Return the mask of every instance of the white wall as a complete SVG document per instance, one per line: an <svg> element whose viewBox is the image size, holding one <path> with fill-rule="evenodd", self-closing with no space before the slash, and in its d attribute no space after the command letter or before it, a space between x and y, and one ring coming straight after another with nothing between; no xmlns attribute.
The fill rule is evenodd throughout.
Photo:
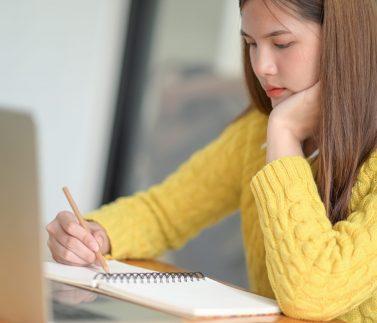
<svg viewBox="0 0 377 323"><path fill-rule="evenodd" d="M223 76L238 77L243 75L242 63L241 36L240 38L241 20L240 11L238 5L238 1L230 0L225 0L223 8L223 22L221 26L220 39L218 49L218 53L216 56L216 71Z"/></svg>
<svg viewBox="0 0 377 323"><path fill-rule="evenodd" d="M128 10L129 0L0 0L0 107L8 107L33 113L38 127L40 144L40 169L43 222L48 223L60 209L69 208L61 190L64 185L68 185L83 213L99 205L101 195L117 91Z"/></svg>

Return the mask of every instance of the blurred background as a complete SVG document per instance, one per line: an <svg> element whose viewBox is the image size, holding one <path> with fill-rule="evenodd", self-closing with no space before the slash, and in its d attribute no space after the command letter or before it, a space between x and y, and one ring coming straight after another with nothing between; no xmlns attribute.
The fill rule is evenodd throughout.
<svg viewBox="0 0 377 323"><path fill-rule="evenodd" d="M143 190L160 181L173 171L195 151L211 141L247 106L247 96L243 81L241 60L239 1L230 0L0 0L0 108L27 111L33 114L38 131L39 146L41 211L44 225L52 220L58 211L69 208L61 190L64 185L69 186L83 213L122 196ZM239 215L235 214L206 231L179 251L166 254L162 259L186 268L203 271L207 275L247 287Z"/></svg>

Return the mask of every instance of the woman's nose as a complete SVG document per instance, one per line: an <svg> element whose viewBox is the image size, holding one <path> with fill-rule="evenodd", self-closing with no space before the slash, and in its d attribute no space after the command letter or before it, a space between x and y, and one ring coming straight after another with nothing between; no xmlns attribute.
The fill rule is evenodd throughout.
<svg viewBox="0 0 377 323"><path fill-rule="evenodd" d="M255 74L259 77L264 77L269 75L273 75L277 74L277 68L276 63L272 55L269 53L265 51L260 51L252 60L252 66Z"/></svg>

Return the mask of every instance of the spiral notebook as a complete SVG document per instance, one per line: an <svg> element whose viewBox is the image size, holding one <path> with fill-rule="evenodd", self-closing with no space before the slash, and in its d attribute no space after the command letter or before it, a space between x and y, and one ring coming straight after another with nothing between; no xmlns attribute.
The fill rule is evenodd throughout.
<svg viewBox="0 0 377 323"><path fill-rule="evenodd" d="M275 300L256 295L221 283L211 279L198 272L187 272L173 273L157 272L115 261L108 261L111 273L110 275L106 274L95 268L74 267L46 261L44 267L45 276L50 279L90 289L95 289L99 292L133 302L159 310L185 317L192 318L246 316L279 314L280 310Z"/></svg>

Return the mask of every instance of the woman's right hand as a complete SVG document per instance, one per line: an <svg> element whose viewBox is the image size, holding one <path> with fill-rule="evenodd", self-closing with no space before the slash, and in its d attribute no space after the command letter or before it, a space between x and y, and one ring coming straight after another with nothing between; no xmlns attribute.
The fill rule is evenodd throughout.
<svg viewBox="0 0 377 323"><path fill-rule="evenodd" d="M100 265L95 255L95 253L98 249L103 254L108 254L110 251L110 241L103 227L95 222L86 222L88 228L90 232L89 234L83 227L81 227L74 214L68 211L63 211L58 213L55 219L46 226L49 236L49 238L47 243L52 255L53 259L58 262L69 265L86 266L93 264Z"/></svg>

